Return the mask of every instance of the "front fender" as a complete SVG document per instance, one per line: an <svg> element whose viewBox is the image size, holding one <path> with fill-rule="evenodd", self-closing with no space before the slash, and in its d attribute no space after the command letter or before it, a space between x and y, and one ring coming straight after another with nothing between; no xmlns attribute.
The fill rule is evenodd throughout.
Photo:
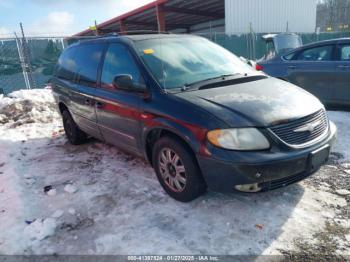
<svg viewBox="0 0 350 262"><path fill-rule="evenodd" d="M147 138L150 133L155 130L165 130L173 133L178 136L187 143L190 147L196 154L201 153L202 145L204 144L207 130L201 127L197 126L177 120L168 119L163 117L157 117L153 118L151 122L147 122L143 125L142 130L142 147L146 149Z"/></svg>

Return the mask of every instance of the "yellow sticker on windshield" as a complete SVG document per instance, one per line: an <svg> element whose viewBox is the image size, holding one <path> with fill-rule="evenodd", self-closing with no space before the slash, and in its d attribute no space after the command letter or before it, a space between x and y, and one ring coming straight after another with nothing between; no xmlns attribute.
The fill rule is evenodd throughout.
<svg viewBox="0 0 350 262"><path fill-rule="evenodd" d="M146 49L142 51L145 53L143 54L153 54L154 52L154 50L152 49Z"/></svg>

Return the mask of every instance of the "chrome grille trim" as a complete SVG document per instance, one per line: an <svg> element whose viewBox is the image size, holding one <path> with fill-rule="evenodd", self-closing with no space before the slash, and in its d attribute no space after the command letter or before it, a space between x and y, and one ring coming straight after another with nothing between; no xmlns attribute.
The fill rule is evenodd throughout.
<svg viewBox="0 0 350 262"><path fill-rule="evenodd" d="M328 134L329 128L329 123L327 115L324 109L322 109L314 113L305 117L295 120L289 122L285 124L276 125L269 128L268 129L272 135L280 141L289 146L295 148L302 148L310 146L316 143L324 138ZM311 126L313 130L305 131L294 131L306 126ZM313 123L316 126L312 126ZM319 123L319 125L315 124Z"/></svg>

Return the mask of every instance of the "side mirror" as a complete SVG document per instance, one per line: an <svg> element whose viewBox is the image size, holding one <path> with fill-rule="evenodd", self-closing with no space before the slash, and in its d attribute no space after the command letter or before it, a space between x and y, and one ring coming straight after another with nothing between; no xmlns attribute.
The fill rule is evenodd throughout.
<svg viewBox="0 0 350 262"><path fill-rule="evenodd" d="M129 90L133 88L134 87L133 82L132 76L128 74L122 74L114 77L113 81L113 85L116 89L120 89Z"/></svg>

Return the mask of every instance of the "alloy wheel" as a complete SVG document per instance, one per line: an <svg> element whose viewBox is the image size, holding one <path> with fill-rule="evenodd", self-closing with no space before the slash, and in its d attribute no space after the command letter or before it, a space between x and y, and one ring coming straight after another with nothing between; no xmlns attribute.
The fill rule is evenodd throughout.
<svg viewBox="0 0 350 262"><path fill-rule="evenodd" d="M159 160L159 169L163 180L168 187L172 190L176 192L181 192L185 189L186 185L186 172L185 167L182 161L177 153L173 150L169 148L165 148L160 151L158 162Z"/></svg>

